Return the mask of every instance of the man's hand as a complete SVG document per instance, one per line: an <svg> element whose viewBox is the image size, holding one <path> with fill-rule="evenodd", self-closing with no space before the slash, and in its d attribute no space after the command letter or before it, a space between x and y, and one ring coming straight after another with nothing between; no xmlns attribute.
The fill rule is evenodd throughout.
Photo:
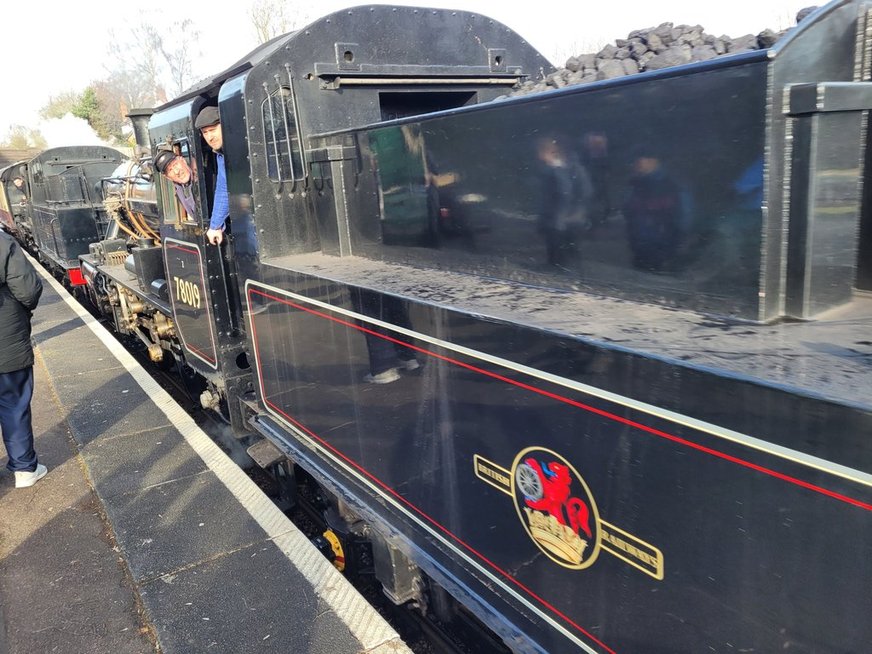
<svg viewBox="0 0 872 654"><path fill-rule="evenodd" d="M206 234L208 242L214 245L220 245L223 240L223 230L217 229L208 229Z"/></svg>

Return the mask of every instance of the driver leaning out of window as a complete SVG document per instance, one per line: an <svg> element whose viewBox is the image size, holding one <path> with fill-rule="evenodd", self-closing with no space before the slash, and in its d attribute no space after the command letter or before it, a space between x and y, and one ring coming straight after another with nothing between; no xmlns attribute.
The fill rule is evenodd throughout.
<svg viewBox="0 0 872 654"><path fill-rule="evenodd" d="M154 168L173 183L176 195L190 218L196 220L198 215L195 200L193 194L193 187L192 183L193 175L191 168L185 158L170 149L160 149L153 159Z"/></svg>

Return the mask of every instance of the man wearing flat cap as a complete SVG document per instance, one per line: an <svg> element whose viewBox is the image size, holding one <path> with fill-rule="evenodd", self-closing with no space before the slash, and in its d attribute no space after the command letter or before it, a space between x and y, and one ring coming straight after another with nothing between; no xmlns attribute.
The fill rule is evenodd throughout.
<svg viewBox="0 0 872 654"><path fill-rule="evenodd" d="M153 164L156 170L165 176L173 183L177 198L190 218L196 220L198 214L193 193L192 182L193 176L191 168L185 158L168 148L160 148L153 159Z"/></svg>
<svg viewBox="0 0 872 654"><path fill-rule="evenodd" d="M218 109L214 106L206 106L199 113L195 122L195 127L200 130L205 141L212 149L216 156L217 172L217 178L209 227L207 231L207 241L214 245L220 245L223 240L225 222L229 215L229 198L227 188L226 171L223 150L223 136Z"/></svg>

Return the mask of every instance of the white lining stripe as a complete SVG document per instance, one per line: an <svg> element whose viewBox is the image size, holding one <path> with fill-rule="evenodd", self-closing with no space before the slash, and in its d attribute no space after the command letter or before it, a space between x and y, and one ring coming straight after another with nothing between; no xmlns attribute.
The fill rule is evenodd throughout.
<svg viewBox="0 0 872 654"><path fill-rule="evenodd" d="M316 593L338 616L367 652L389 642L391 651L397 654L411 654L411 650L401 641L398 635L374 609L269 499L196 424L193 420L114 338L111 334L69 295L62 285L44 271L32 258L28 257L42 276L110 351L179 432L215 475L236 498L287 558L312 585Z"/></svg>
<svg viewBox="0 0 872 654"><path fill-rule="evenodd" d="M454 552L471 566L487 577L509 595L535 613L570 641L589 654L598 654L595 650L565 625L508 584L499 576L476 560L465 550L436 530L429 524L392 496L386 493L372 481L320 443L314 440L300 428L288 421L286 417L265 403L268 412L275 418L293 432L314 454L328 457L337 465L385 501L391 504L410 520ZM257 285L287 295L294 295L247 279L246 286L246 302L248 302L248 287ZM260 373L257 375L262 398L266 397ZM255 341L255 368L258 364L257 345ZM253 316L250 303L248 303L249 315Z"/></svg>
<svg viewBox="0 0 872 654"><path fill-rule="evenodd" d="M601 399L735 443L829 474L872 488L872 474L848 467L754 437L594 387L545 372L435 338L316 300L248 279L245 287L257 286L348 317L364 321L465 356L497 365L594 397Z"/></svg>

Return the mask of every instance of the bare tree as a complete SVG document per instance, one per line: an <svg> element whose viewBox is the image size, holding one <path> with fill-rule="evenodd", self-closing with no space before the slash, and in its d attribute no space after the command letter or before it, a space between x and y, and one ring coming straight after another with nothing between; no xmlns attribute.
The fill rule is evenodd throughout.
<svg viewBox="0 0 872 654"><path fill-rule="evenodd" d="M163 38L159 29L150 23L143 23L135 27L131 35L134 40L135 54L129 62L133 64L133 69L139 73L148 86L154 90L156 95L160 95L160 89L164 89L161 83L162 71Z"/></svg>
<svg viewBox="0 0 872 654"><path fill-rule="evenodd" d="M174 48L167 47L164 41L161 45L161 52L169 68L171 83L170 92L174 97L181 94L195 81L192 74L192 59L201 53L195 47L199 40L200 32L189 18L173 25L172 33L180 35Z"/></svg>
<svg viewBox="0 0 872 654"><path fill-rule="evenodd" d="M127 106L142 106L165 103L169 96L178 96L197 79L193 64L201 55L198 45L200 32L192 20L186 19L164 28L146 20L126 34L120 35L112 32L112 42L107 70L117 82L126 81L122 85L129 97L133 95L132 88L135 83L142 90L137 94L151 101L145 104L141 99Z"/></svg>
<svg viewBox="0 0 872 654"><path fill-rule="evenodd" d="M151 107L163 101L158 96L159 90L147 84L139 72L132 70L116 70L102 80L94 83L100 97L105 100L107 106L111 104L122 108L126 112L129 108L144 107Z"/></svg>
<svg viewBox="0 0 872 654"><path fill-rule="evenodd" d="M263 44L278 36L299 28L306 24L310 19L307 11L299 4L291 4L278 0L255 0L248 12L259 44Z"/></svg>

